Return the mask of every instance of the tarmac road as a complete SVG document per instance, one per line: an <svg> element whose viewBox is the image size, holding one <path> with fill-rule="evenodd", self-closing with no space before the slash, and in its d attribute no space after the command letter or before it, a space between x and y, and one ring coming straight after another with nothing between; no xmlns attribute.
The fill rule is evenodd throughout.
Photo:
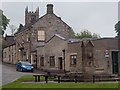
<svg viewBox="0 0 120 90"><path fill-rule="evenodd" d="M0 77L1 83L0 81L0 86L7 84L14 81L22 76L27 75L32 75L35 73L29 72L20 72L16 71L15 65L14 65L3 63L0 61Z"/></svg>

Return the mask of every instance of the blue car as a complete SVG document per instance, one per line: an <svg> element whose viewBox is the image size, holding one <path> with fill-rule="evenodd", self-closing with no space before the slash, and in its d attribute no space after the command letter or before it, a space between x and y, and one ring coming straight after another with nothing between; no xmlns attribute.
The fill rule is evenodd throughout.
<svg viewBox="0 0 120 90"><path fill-rule="evenodd" d="M16 65L16 71L21 71L21 72L25 71L29 71L33 72L34 68L33 68L32 64L28 63L30 62L23 61L19 61Z"/></svg>

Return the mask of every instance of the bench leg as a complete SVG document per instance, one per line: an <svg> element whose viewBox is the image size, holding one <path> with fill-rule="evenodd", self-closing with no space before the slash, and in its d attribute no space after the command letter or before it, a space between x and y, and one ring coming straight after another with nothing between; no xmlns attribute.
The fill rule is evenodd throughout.
<svg viewBox="0 0 120 90"><path fill-rule="evenodd" d="M60 76L58 76L58 83L60 83Z"/></svg>
<svg viewBox="0 0 120 90"><path fill-rule="evenodd" d="M45 76L45 80L47 84L48 82L48 76Z"/></svg>
<svg viewBox="0 0 120 90"><path fill-rule="evenodd" d="M37 76L35 76L35 82L37 82Z"/></svg>
<svg viewBox="0 0 120 90"><path fill-rule="evenodd" d="M95 76L93 74L93 83L95 83Z"/></svg>
<svg viewBox="0 0 120 90"><path fill-rule="evenodd" d="M77 83L77 76L75 76L75 83Z"/></svg>
<svg viewBox="0 0 120 90"><path fill-rule="evenodd" d="M38 76L38 82L40 82L40 76Z"/></svg>

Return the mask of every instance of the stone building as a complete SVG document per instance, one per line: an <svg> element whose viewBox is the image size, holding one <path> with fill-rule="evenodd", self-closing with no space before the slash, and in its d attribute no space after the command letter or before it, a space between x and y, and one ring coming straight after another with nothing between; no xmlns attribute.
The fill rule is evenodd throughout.
<svg viewBox="0 0 120 90"><path fill-rule="evenodd" d="M55 15L53 10L53 6L52 4L48 4L47 7L47 11L45 15L44 15L39 18L39 8L37 8L35 12L30 12L28 11L28 7L26 8L25 13L25 25L23 27L19 28L18 32L15 34L16 42L16 49L17 57L17 61L20 60L27 60L29 61L37 67L37 57L38 59L37 51L37 47L40 47L45 45L45 43L47 43L51 37L52 37L56 34L58 34L63 37L67 39L68 38L70 38L73 33L74 33L71 28L71 27L66 24L61 18Z"/></svg>
<svg viewBox="0 0 120 90"><path fill-rule="evenodd" d="M95 74L99 73L103 74L117 74L119 73L119 69L118 52L119 52L118 47L118 39L116 38L102 38L98 39L94 38L76 39L66 39L63 37L57 34L55 34L49 41L45 43L45 45L37 47L37 67L41 69L56 70L63 70L73 72L73 73L78 72L84 72L90 74ZM65 57L64 54L63 49L64 51L65 49Z"/></svg>
<svg viewBox="0 0 120 90"><path fill-rule="evenodd" d="M53 10L53 5L48 3L47 8L47 13L39 18L39 8L37 8L35 12L32 12L28 11L28 6L25 10L25 24L24 26L20 25L18 31L15 35L15 44L9 45L6 49L5 47L4 52L9 52L10 54L9 48L13 48L15 53L15 60L10 60L4 57L4 61L7 61L15 64L17 61L22 60L28 61L34 65L34 67L39 69L46 70L57 70L75 72L86 73L90 74L99 73L116 74L120 73L120 62L118 52L119 54L119 39L117 38L98 38L100 39L94 38L90 38L76 39L72 38L73 32L71 27L64 22L60 17L56 16Z"/></svg>
<svg viewBox="0 0 120 90"><path fill-rule="evenodd" d="M39 68L45 69L60 70L64 70L64 63L66 64L68 62L64 62L64 61L63 50L66 49L67 49L67 43L66 39L57 34L53 35L49 41L47 41L45 45L41 47L42 46L38 47L37 48L38 60L37 58L38 62L38 64L37 62Z"/></svg>
<svg viewBox="0 0 120 90"><path fill-rule="evenodd" d="M105 73L114 74L118 74L119 65L118 56L118 51L119 53L118 46L118 39L116 38L106 38L94 39L93 38L86 40L84 39L73 42L70 42L68 45L68 51L69 57L68 55L69 59L68 59L69 61L71 56L75 55L76 58L72 66L70 62L70 71L75 71L79 72L81 71L91 73Z"/></svg>
<svg viewBox="0 0 120 90"><path fill-rule="evenodd" d="M17 63L16 58L16 47L15 43L14 36L6 36L5 38L6 46L4 47L3 54L3 62L14 64L16 64Z"/></svg>

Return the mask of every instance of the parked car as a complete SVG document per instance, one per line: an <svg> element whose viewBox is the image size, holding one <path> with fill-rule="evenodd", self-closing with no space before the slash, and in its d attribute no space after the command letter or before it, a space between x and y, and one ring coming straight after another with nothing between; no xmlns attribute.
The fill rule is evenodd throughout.
<svg viewBox="0 0 120 90"><path fill-rule="evenodd" d="M34 70L34 68L31 63L30 63L26 61L19 61L16 65L16 71L21 71L21 72L25 71L29 71L33 72Z"/></svg>

